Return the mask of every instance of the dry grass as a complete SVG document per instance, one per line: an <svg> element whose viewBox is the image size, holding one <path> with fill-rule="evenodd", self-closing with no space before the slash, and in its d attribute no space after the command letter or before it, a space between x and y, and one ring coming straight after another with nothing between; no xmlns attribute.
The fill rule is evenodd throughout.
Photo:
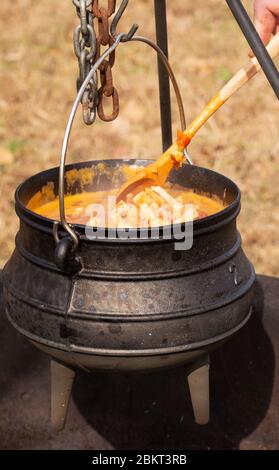
<svg viewBox="0 0 279 470"><path fill-rule="evenodd" d="M65 123L75 93L76 63L71 44L73 27L77 22L71 0L51 0L40 2L33 0L14 0L0 3L0 148L7 148L13 153L13 162L0 166L0 267L10 255L13 248L17 222L13 207L13 193L19 183L33 173L57 165ZM278 103L263 75L259 75L233 98L203 130L191 146L191 154L195 162L203 166L213 168L235 180L243 191L243 208L239 223L246 251L259 272L279 276L279 216ZM169 2L170 57L182 91L188 118L193 118L207 100L247 59L247 47L223 0L197 0L193 3L179 0ZM74 161L107 157L136 156L151 156L160 154L160 129L155 57L152 52L147 53L143 45L127 44L118 49L115 82L121 95L121 115L113 125L99 122L92 128L87 128L77 119L71 142L69 160ZM134 21L141 24L140 32L154 39L154 27L152 13L153 0L130 0L130 7L121 26L124 30Z"/></svg>

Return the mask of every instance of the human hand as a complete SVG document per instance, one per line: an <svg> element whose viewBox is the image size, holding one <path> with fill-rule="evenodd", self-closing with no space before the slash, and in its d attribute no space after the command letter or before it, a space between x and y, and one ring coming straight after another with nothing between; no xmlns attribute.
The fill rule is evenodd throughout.
<svg viewBox="0 0 279 470"><path fill-rule="evenodd" d="M279 0L254 0L254 18L255 26L264 44L267 45L271 38L272 34L276 34L279 30Z"/></svg>

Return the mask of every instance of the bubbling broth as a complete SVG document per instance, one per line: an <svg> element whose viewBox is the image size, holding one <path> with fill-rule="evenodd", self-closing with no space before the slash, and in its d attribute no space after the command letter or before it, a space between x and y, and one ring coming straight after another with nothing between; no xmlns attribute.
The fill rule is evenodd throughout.
<svg viewBox="0 0 279 470"><path fill-rule="evenodd" d="M185 190L185 188L167 183L164 187L154 186L144 189L136 195L129 194L125 200L116 204L117 189L102 191L85 191L75 194L69 194L65 196L65 209L67 222L74 224L89 225L95 227L131 228L144 227L155 227L198 220L215 214L223 210L225 206L223 202L216 197L199 194L192 190ZM34 196L29 202L27 207L37 214L52 220L59 220L59 199L51 194L51 188L46 186L43 191L46 196L42 198L42 191Z"/></svg>

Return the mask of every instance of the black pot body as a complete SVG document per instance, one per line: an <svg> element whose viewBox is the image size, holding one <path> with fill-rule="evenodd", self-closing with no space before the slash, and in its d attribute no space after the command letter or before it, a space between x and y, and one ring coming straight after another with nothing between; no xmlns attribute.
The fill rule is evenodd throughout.
<svg viewBox="0 0 279 470"><path fill-rule="evenodd" d="M21 185L16 194L16 209L20 219L20 229L16 239L16 248L4 271L4 288L7 316L14 327L38 346L56 358L68 364L84 368L143 369L171 366L191 360L209 351L228 338L246 323L251 313L252 289L255 277L254 270L241 248L241 239L236 226L236 219L240 209L240 194L235 184L223 176L209 170L187 166L171 174L171 179L181 185L225 198L228 206L223 212L194 223L192 249L185 251L175 251L175 239L121 240L117 238L91 241L86 239L83 227L75 227L80 237L78 253L81 268L73 274L61 271L55 262L55 245L51 222L28 211L25 206L29 199L47 182L53 181L57 189L58 169L50 170L34 176ZM88 162L69 166L68 169L90 166ZM107 161L108 166L120 165L120 161Z"/></svg>

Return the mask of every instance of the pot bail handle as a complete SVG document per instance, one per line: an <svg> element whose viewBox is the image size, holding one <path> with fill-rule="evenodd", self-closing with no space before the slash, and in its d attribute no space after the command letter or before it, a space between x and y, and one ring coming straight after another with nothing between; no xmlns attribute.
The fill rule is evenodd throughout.
<svg viewBox="0 0 279 470"><path fill-rule="evenodd" d="M178 105L182 130L186 127L186 122L184 108L181 94L174 73L168 60L164 53L157 44L146 38L141 36L135 36L127 39L127 33L121 33L114 37L115 42L101 55L92 68L85 79L79 90L71 110L66 127L61 152L59 174L59 188L58 190L59 200L60 222L55 222L53 228L54 239L57 247L55 252L60 254L56 261L57 265L60 269L67 264L64 258L70 253L74 265L76 266L76 261L74 257L79 245L79 238L72 225L67 222L65 212L65 168L68 145L73 123L76 113L84 92L88 84L102 63L118 46L122 42L126 43L132 41L142 42L153 48L157 53L165 66L171 80L175 93L176 98ZM66 237L67 243L61 247L58 246L65 240L59 238L59 225L60 223L68 235ZM185 157L191 165L192 162L185 149ZM71 251L69 245L69 240L71 243Z"/></svg>

